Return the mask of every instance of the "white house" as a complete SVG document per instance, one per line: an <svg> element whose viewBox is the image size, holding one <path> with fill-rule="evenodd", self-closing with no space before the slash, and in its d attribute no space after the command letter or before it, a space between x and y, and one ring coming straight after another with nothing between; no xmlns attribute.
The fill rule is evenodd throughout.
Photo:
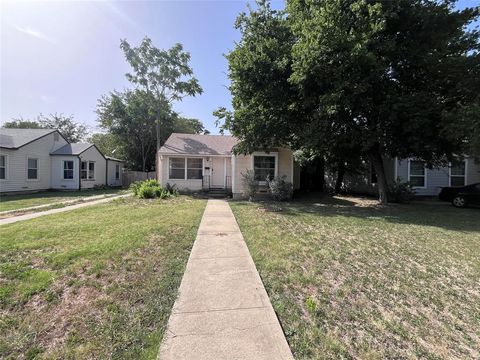
<svg viewBox="0 0 480 360"><path fill-rule="evenodd" d="M234 198L242 197L243 191L242 174L249 169L253 170L260 184L264 184L267 177L286 176L286 180L293 183L295 188L298 188L299 183L294 175L294 162L292 150L285 148L274 148L267 151L257 151L247 155L233 155L233 148L238 140L233 136L215 135L185 134L173 133L158 152L158 157L159 168L157 172L157 179L163 186L168 183L177 185L178 189L195 191L202 190L222 189L233 192Z"/></svg>
<svg viewBox="0 0 480 360"><path fill-rule="evenodd" d="M10 129L0 128L0 193L34 191L52 189L64 189L77 190L91 188L99 185L122 186L122 175L123 161L104 156L94 144L84 143L69 143L58 130L46 129Z"/></svg>

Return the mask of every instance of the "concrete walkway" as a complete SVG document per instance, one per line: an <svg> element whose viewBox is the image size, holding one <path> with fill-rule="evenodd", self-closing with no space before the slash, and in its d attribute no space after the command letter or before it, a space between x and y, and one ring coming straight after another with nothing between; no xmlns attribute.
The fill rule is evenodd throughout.
<svg viewBox="0 0 480 360"><path fill-rule="evenodd" d="M251 360L262 359L293 359L292 355L269 299L230 207L225 200L209 200L203 216L179 291L179 295L173 307L165 337L160 347L159 360L206 359L217 360L226 359L230 360L245 359Z"/></svg>
<svg viewBox="0 0 480 360"><path fill-rule="evenodd" d="M99 204L111 201L115 199L131 196L133 195L130 193L125 195L113 196L93 201L83 202L79 204L43 211L22 215L10 217L8 218L0 219L0 225L3 225L31 219L47 215L59 213L74 210L76 209Z"/></svg>

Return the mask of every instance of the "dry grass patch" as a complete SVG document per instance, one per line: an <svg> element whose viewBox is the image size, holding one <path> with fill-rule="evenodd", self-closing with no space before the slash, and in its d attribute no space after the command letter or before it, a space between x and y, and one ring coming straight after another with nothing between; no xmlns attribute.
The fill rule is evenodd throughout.
<svg viewBox="0 0 480 360"><path fill-rule="evenodd" d="M345 197L339 197L280 204L281 211L265 211L273 206L267 203L232 202L232 207L285 332L297 359L385 359L425 358L429 359L478 358L480 339L480 291L478 285L480 274L480 211L476 209L456 209L447 205L401 205L379 206L373 200Z"/></svg>
<svg viewBox="0 0 480 360"><path fill-rule="evenodd" d="M62 359L93 358L155 358L168 318L205 205L205 201L181 197L168 200L145 201L132 198L116 200L112 203L90 207L1 227L0 254L0 299L2 309L0 327L0 358L51 358Z"/></svg>

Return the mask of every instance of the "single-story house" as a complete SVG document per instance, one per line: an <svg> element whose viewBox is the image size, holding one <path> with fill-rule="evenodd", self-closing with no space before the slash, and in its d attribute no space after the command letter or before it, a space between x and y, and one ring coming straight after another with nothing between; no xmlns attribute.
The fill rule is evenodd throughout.
<svg viewBox="0 0 480 360"><path fill-rule="evenodd" d="M197 191L202 190L206 191L222 189L232 193L234 198L242 197L244 191L242 175L249 169L253 170L260 185L264 185L267 177L280 177L285 176L286 180L294 184L294 188L298 188L299 182L294 173L294 161L292 151L288 148L275 148L258 151L245 155L241 154L235 155L232 150L238 141L234 136L189 134L173 133L158 152L158 163L157 178L161 185L174 184L181 190Z"/></svg>
<svg viewBox="0 0 480 360"><path fill-rule="evenodd" d="M405 159L387 159L384 161L385 171L388 183L392 184L395 180L403 182L409 182L417 196L437 196L442 187L458 187L480 182L480 163L471 157L463 157L454 163L451 163L444 167L428 168L424 161L415 158ZM365 176L345 176L344 183L344 188L348 191L375 195L378 193L377 184L377 178L372 166L367 163L367 171ZM334 178L330 177L330 184Z"/></svg>
<svg viewBox="0 0 480 360"><path fill-rule="evenodd" d="M91 188L101 185L114 186L122 186L123 161L105 156L94 144L86 143L69 143L58 130L50 129L14 129L0 128L0 193L33 191L53 189L77 190Z"/></svg>

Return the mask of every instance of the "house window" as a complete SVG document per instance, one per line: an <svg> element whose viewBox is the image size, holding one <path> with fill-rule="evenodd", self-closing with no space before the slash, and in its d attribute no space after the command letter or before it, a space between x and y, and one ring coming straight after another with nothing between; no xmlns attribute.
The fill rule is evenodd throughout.
<svg viewBox="0 0 480 360"><path fill-rule="evenodd" d="M7 163L6 156L4 155L0 155L0 178L1 180L5 180L6 179Z"/></svg>
<svg viewBox="0 0 480 360"><path fill-rule="evenodd" d="M169 161L169 179L185 179L185 159L183 158L170 158Z"/></svg>
<svg viewBox="0 0 480 360"><path fill-rule="evenodd" d="M81 164L81 179L86 180L94 180L95 176L95 162L86 161L82 161Z"/></svg>
<svg viewBox="0 0 480 360"><path fill-rule="evenodd" d="M464 161L457 161L450 164L450 186L454 187L459 186L465 186L466 182L466 160L462 160Z"/></svg>
<svg viewBox="0 0 480 360"><path fill-rule="evenodd" d="M115 166L115 179L118 180L120 179L120 166L121 165L117 164Z"/></svg>
<svg viewBox="0 0 480 360"><path fill-rule="evenodd" d="M63 179L67 180L72 179L73 179L74 175L74 162L70 160L68 161L63 161Z"/></svg>
<svg viewBox="0 0 480 360"><path fill-rule="evenodd" d="M271 179L275 177L275 172L276 160L275 156L260 156L254 155L254 175L256 180L261 182L266 181L266 178Z"/></svg>
<svg viewBox="0 0 480 360"><path fill-rule="evenodd" d="M38 179L38 159L36 158L28 158L27 161L27 179L31 180L35 180Z"/></svg>
<svg viewBox="0 0 480 360"><path fill-rule="evenodd" d="M202 158L188 158L187 161L187 179L202 179L202 174L203 162Z"/></svg>
<svg viewBox="0 0 480 360"><path fill-rule="evenodd" d="M425 164L423 161L415 160L410 160L409 163L409 181L412 187L422 188L426 186L426 173Z"/></svg>

